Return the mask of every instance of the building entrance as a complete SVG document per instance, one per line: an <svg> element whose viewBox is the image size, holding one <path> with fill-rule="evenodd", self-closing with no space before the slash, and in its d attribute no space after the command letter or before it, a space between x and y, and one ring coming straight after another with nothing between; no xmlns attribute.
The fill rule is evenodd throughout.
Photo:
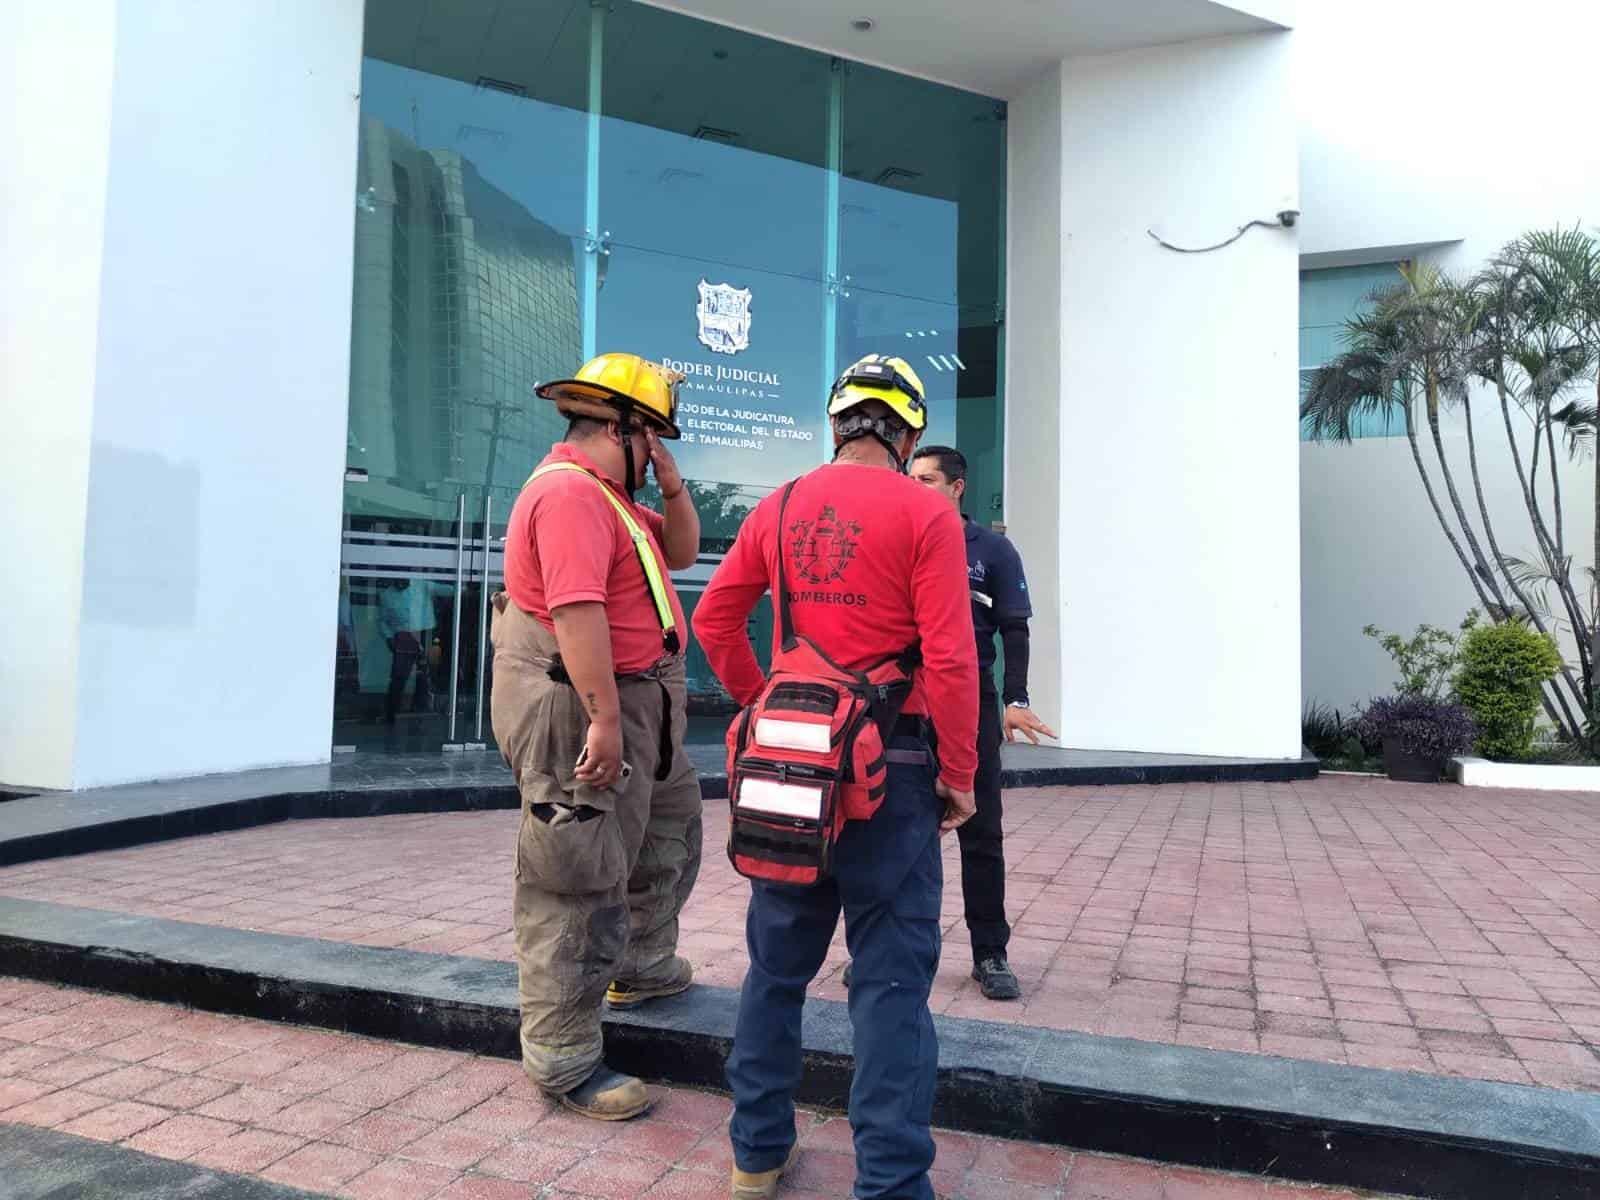
<svg viewBox="0 0 1600 1200"><path fill-rule="evenodd" d="M772 487L829 457L823 396L840 363L887 350L913 360L930 393L930 441L959 444L970 461L974 518L999 521L1005 111L997 102L638 4L581 0L369 0L358 164L348 464L342 551L335 746L409 751L488 746L486 594L498 585L505 517L526 478L565 425L532 390L602 350L634 351L683 370L682 442L672 446L702 516L702 559L674 578L688 612L745 515ZM688 661L693 712L720 738L716 717L730 706L692 644ZM763 647L770 636L761 616L753 633Z"/></svg>

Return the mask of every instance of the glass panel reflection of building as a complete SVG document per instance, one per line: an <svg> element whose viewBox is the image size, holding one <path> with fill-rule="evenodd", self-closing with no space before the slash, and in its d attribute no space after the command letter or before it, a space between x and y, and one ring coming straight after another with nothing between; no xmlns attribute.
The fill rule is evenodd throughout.
<svg viewBox="0 0 1600 1200"><path fill-rule="evenodd" d="M565 427L554 407L529 402L535 383L569 372L581 356L580 316L571 242L484 179L472 163L455 151L421 149L402 133L371 117L363 122L359 162L360 215L356 227L356 283L350 431L352 462L365 466L371 476L418 489L419 516L440 516L432 499L441 483L516 489Z"/></svg>
<svg viewBox="0 0 1600 1200"><path fill-rule="evenodd" d="M470 158L454 150L427 149L375 116L362 121L358 164L348 464L369 474L346 491L347 543L336 708L345 725L336 742L366 742L365 721L382 715L392 726L396 707L435 720L443 716L449 691L450 645L454 623L455 517L463 496L470 543L479 544L484 496L494 497L496 528L501 527L517 490L566 425L553 407L531 401L536 382L570 372L583 351L572 241L485 179ZM401 587L432 621L419 625L425 649L413 666L399 660L383 614ZM459 678L463 697L475 688L477 607L471 587L463 600ZM405 736L438 739L430 724Z"/></svg>

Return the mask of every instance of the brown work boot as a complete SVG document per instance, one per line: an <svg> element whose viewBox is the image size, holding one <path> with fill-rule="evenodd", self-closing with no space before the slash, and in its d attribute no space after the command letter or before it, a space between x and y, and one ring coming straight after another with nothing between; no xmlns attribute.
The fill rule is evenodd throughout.
<svg viewBox="0 0 1600 1200"><path fill-rule="evenodd" d="M731 1186L732 1200L769 1200L776 1195L781 1178L794 1164L798 1156L799 1147L797 1142L792 1147L784 1163L779 1167L768 1171L752 1173L742 1171L736 1166L732 1169Z"/></svg>
<svg viewBox="0 0 1600 1200"><path fill-rule="evenodd" d="M568 1109L596 1120L615 1121L628 1120L645 1112L651 1104L646 1087L640 1079L613 1071L602 1062L584 1082L565 1094L545 1092L553 1101Z"/></svg>
<svg viewBox="0 0 1600 1200"><path fill-rule="evenodd" d="M693 979L693 966L686 958L675 957L671 964L671 972L664 981L646 984L633 984L621 981L614 981L607 990L606 999L611 1008L628 1009L650 1000L680 994L688 989Z"/></svg>

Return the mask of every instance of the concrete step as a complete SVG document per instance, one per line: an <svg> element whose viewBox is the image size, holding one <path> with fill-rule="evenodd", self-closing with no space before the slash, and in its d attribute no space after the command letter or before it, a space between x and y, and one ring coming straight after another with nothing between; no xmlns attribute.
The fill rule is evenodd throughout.
<svg viewBox="0 0 1600 1200"><path fill-rule="evenodd" d="M1196 1049L958 1018L936 1017L941 1064L934 1122L950 1128L1203 1167L1451 1200L1588 1200L1600 1194L1600 1095ZM512 964L245 931L14 899L0 901L0 972L229 1012L513 1058L518 1056L515 970ZM690 993L606 1020L607 1056L614 1066L666 1083L720 1088L739 998L730 989L694 987ZM824 1108L845 1108L851 1075L850 1030L846 1005L813 999L806 1007L806 1068L797 1100Z"/></svg>

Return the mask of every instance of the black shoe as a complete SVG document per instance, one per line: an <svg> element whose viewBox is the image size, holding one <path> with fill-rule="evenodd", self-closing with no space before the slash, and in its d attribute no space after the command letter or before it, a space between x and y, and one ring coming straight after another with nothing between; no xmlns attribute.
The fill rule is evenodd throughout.
<svg viewBox="0 0 1600 1200"><path fill-rule="evenodd" d="M976 980L984 997L993 1000L1014 1000L1020 998L1021 992L1019 981L1003 956L990 955L984 958L975 965L972 971L972 978Z"/></svg>
<svg viewBox="0 0 1600 1200"><path fill-rule="evenodd" d="M620 1121L632 1119L648 1110L652 1102L645 1086L639 1079L614 1071L601 1062L584 1082L564 1094L546 1093L549 1099L570 1110L591 1118L604 1121Z"/></svg>

